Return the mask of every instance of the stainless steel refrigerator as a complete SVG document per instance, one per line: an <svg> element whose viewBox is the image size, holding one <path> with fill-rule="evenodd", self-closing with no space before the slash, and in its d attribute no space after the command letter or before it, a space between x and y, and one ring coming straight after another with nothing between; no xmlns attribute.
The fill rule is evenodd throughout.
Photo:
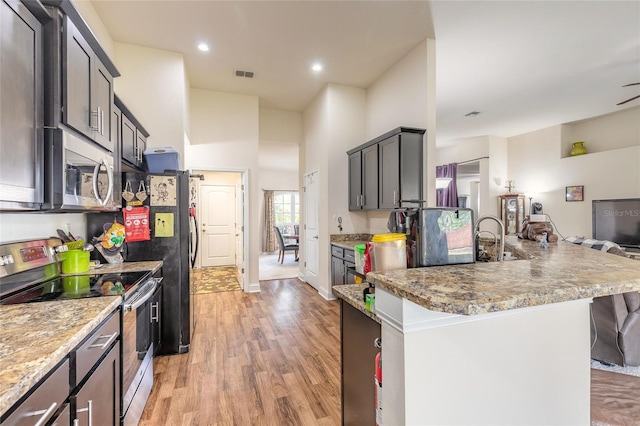
<svg viewBox="0 0 640 426"><path fill-rule="evenodd" d="M195 217L189 214L193 211L189 183L189 171L172 171L165 173L148 173L128 172L123 174L123 188L131 188L136 198L129 202L123 199L123 204L149 206L150 240L137 242L125 242L124 258L126 262L163 260L162 274L161 343L158 354L188 353L194 326L193 301L190 279L192 251L195 245L191 241L191 234ZM116 214L110 213L89 214L87 218L87 233L92 236L99 235L105 222L112 221L116 217L120 223L124 223L122 212Z"/></svg>

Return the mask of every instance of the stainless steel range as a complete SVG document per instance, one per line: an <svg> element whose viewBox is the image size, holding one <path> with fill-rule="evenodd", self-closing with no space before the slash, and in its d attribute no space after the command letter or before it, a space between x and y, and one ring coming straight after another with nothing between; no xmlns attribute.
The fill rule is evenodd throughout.
<svg viewBox="0 0 640 426"><path fill-rule="evenodd" d="M122 318L121 364L123 372L122 377L121 413L123 425L137 425L153 384L153 345L151 337L151 323L154 312L149 300L156 290L161 279L152 277L150 272L60 275L60 254L66 250L66 246L57 238L17 242L0 245L0 304L11 304L49 302L64 303L68 300L97 297L120 296L123 300L121 312Z"/></svg>

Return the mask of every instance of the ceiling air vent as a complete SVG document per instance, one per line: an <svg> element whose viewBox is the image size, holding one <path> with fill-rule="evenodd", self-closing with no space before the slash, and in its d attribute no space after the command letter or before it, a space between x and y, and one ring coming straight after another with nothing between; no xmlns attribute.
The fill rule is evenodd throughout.
<svg viewBox="0 0 640 426"><path fill-rule="evenodd" d="M254 78L254 72L251 71L235 70L234 73L236 77Z"/></svg>

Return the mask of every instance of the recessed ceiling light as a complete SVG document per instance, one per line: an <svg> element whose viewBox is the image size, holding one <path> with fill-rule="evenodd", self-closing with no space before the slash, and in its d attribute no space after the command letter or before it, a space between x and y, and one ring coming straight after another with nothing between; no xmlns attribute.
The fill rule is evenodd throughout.
<svg viewBox="0 0 640 426"><path fill-rule="evenodd" d="M206 52L210 50L210 48L208 44L204 42L198 42L197 44L197 48L201 51Z"/></svg>
<svg viewBox="0 0 640 426"><path fill-rule="evenodd" d="M322 70L323 69L323 65L321 63L317 62L316 61L313 65L312 63L312 67L311 67L313 71L318 72Z"/></svg>

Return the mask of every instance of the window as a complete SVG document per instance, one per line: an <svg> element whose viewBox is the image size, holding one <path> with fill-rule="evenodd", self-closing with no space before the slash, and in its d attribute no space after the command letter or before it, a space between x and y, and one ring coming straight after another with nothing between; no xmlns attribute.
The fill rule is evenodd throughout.
<svg viewBox="0 0 640 426"><path fill-rule="evenodd" d="M276 192L274 195L274 201L275 219L276 225L283 234L295 234L294 225L299 224L299 194L296 190L295 192Z"/></svg>

